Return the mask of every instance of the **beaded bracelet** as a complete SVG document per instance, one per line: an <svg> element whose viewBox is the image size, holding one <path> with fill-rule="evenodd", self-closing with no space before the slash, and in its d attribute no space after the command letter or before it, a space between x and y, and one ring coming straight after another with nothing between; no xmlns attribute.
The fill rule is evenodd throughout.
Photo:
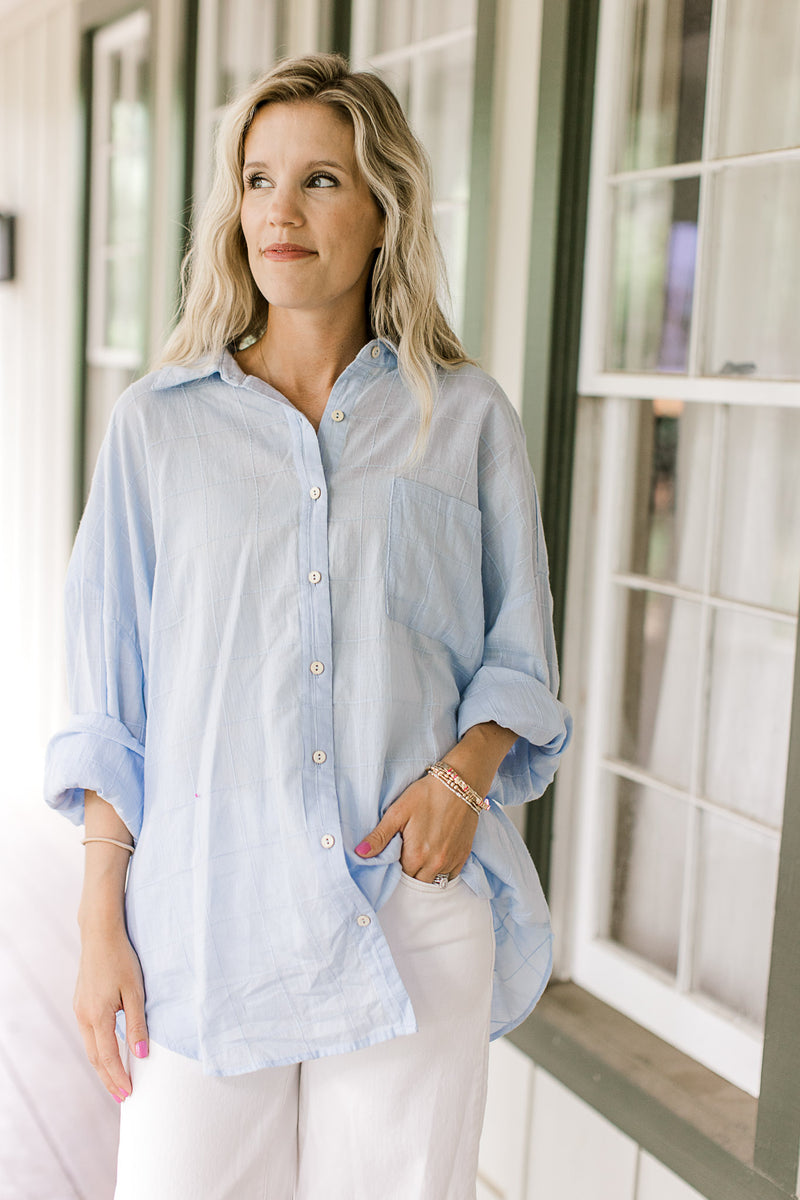
<svg viewBox="0 0 800 1200"><path fill-rule="evenodd" d="M441 760L427 767L427 773L438 779L456 795L463 799L473 811L479 814L490 809L490 802L488 798L484 798L467 783L446 761Z"/></svg>

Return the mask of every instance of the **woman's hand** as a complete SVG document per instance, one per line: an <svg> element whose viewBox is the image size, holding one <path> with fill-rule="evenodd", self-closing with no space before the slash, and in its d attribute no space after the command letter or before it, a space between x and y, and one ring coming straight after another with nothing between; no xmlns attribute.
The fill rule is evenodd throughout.
<svg viewBox="0 0 800 1200"><path fill-rule="evenodd" d="M127 1039L130 1049L137 1057L145 1057L148 1049L148 1036L145 1018L143 978L139 960L129 940L123 923L82 929L82 950L73 1006L89 1059L104 1086L119 1103L132 1092L132 1083L123 1065L115 1032L116 1012L121 1009L125 1011Z"/></svg>
<svg viewBox="0 0 800 1200"><path fill-rule="evenodd" d="M404 790L391 805L380 822L355 850L362 858L370 858L381 852L396 833L402 834L403 844L400 860L404 873L431 884L437 874L447 874L452 878L460 873L470 853L479 818L460 797L456 796L439 780L427 774Z"/></svg>
<svg viewBox="0 0 800 1200"><path fill-rule="evenodd" d="M400 832L404 840L400 861L404 872L425 882L433 882L436 874L447 874L452 878L460 873L470 853L480 816L438 779L427 774L407 787L391 805L380 822L355 849L362 858L370 858L381 852L393 836ZM493 722L484 722L471 727L445 757L447 763L482 796L488 792L500 763L516 741L516 733Z"/></svg>

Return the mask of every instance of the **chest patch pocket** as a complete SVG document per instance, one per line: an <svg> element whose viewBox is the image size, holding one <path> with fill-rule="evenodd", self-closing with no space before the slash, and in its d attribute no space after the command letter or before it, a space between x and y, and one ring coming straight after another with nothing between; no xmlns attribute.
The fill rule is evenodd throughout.
<svg viewBox="0 0 800 1200"><path fill-rule="evenodd" d="M484 631L483 600L481 573L481 513L477 507L417 481L394 478L390 500L386 580L386 612L390 618L425 636L441 642L457 657L468 661L480 650Z"/></svg>

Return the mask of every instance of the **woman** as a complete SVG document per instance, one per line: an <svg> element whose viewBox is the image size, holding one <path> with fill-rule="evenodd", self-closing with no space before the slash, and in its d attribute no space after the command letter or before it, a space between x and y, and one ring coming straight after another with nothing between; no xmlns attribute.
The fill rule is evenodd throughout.
<svg viewBox="0 0 800 1200"><path fill-rule="evenodd" d="M71 561L67 591L69 676L75 717L48 749L47 801L86 826L86 873L80 913L83 951L74 1005L91 1062L122 1107L116 1200L411 1198L459 1200L474 1196L489 1041L529 1013L549 976L551 940L546 905L524 845L501 808L539 794L551 779L568 736L568 716L559 702L545 548L520 422L496 384L469 361L435 301L439 267L425 157L390 90L373 74L351 74L340 56L321 55L282 63L231 106L220 130L217 176L187 264L183 315L159 370L129 388L114 409Z"/></svg>

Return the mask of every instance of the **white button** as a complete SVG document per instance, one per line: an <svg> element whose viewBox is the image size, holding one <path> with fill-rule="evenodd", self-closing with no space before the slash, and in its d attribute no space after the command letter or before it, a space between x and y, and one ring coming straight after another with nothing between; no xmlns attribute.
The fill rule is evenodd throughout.
<svg viewBox="0 0 800 1200"><path fill-rule="evenodd" d="M372 347L371 353L372 359L377 359L380 355L380 347L376 345Z"/></svg>
<svg viewBox="0 0 800 1200"><path fill-rule="evenodd" d="M343 420L345 415L343 411L337 409L333 411L331 415L334 422L340 422Z"/></svg>
<svg viewBox="0 0 800 1200"><path fill-rule="evenodd" d="M321 582L322 576L319 571L311 571L308 575L309 581L313 584L317 584Z"/></svg>
<svg viewBox="0 0 800 1200"><path fill-rule="evenodd" d="M309 496L314 500L318 500L321 496L321 488L315 486L310 489Z"/></svg>
<svg viewBox="0 0 800 1200"><path fill-rule="evenodd" d="M362 914L357 917L357 924L362 927L368 927L371 923L371 919L367 914Z"/></svg>
<svg viewBox="0 0 800 1200"><path fill-rule="evenodd" d="M322 847L328 849L333 847L335 843L335 839L333 835L325 834L320 839Z"/></svg>
<svg viewBox="0 0 800 1200"><path fill-rule="evenodd" d="M318 750L313 753L312 757L315 764L321 764L325 762L327 757L326 753L322 750Z"/></svg>
<svg viewBox="0 0 800 1200"><path fill-rule="evenodd" d="M318 675L322 674L325 668L323 662L315 661L310 664L310 669L313 674Z"/></svg>

